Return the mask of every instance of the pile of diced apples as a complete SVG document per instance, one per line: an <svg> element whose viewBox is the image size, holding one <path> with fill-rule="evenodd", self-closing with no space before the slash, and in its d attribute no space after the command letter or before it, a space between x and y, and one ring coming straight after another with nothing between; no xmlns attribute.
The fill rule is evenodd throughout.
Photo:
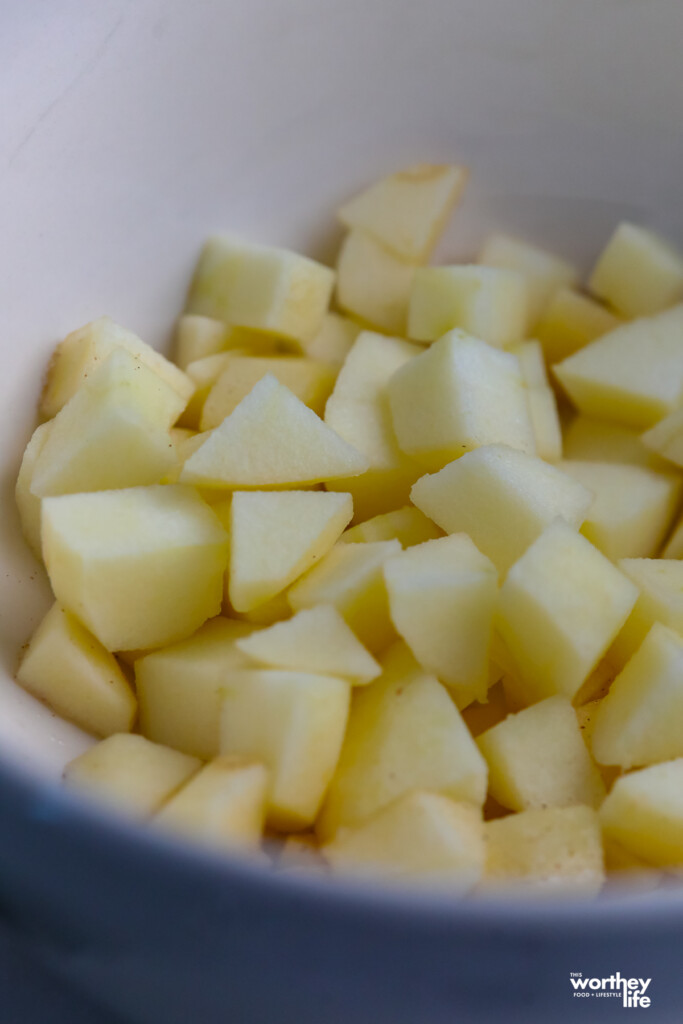
<svg viewBox="0 0 683 1024"><path fill-rule="evenodd" d="M610 871L654 886L683 866L683 522L677 526L683 452L683 258L665 240L633 223L617 226L583 291L571 263L504 233L488 238L475 264L427 265L467 179L463 167L422 165L381 180L342 207L338 216L347 230L335 271L292 252L218 235L205 243L179 323L173 363L106 317L68 335L53 355L40 405L41 421L26 450L15 492L26 538L46 568L56 601L24 651L17 679L28 691L96 738L65 770L65 783L164 829L220 850L241 850L288 870L309 870L480 893L512 886L527 892L596 894Z"/></svg>

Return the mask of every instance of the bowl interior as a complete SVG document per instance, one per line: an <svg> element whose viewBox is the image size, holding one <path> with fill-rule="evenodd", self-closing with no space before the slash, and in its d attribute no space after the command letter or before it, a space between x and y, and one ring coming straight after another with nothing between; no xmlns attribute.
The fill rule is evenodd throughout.
<svg viewBox="0 0 683 1024"><path fill-rule="evenodd" d="M467 162L474 170L470 189L441 247L440 257L467 258L493 226L519 232L589 266L616 221L628 216L682 241L679 39L683 28L683 7L675 0L661 0L654 19L648 6L611 0L454 0L308 0L186 3L181 0L108 0L85 8L74 0L29 0L4 10L0 47L0 87L10 101L0 147L0 172L3 245L0 249L0 446L3 571L0 577L0 750L23 765L55 776L90 740L19 690L11 681L20 649L50 600L43 574L21 541L12 493L19 459L35 421L35 405L50 349L68 330L106 312L154 344L165 344L202 237L225 228L331 260L338 237L332 212L342 197L382 173L418 160Z"/></svg>

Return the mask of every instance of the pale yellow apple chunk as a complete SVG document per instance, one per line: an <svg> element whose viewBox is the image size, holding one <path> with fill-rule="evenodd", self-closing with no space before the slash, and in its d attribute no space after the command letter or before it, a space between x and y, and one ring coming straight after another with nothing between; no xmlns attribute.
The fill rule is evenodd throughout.
<svg viewBox="0 0 683 1024"><path fill-rule="evenodd" d="M485 700L488 687L488 669L493 619L498 593L498 574L492 562L482 554L466 534L461 533L423 543L390 558L383 564L392 620L398 633L406 642L425 671L435 674L450 690L457 705L462 708L476 700Z"/></svg>
<svg viewBox="0 0 683 1024"><path fill-rule="evenodd" d="M269 825L278 830L301 830L311 825L316 817L338 760L347 723L350 699L350 684L345 680L328 675L264 669L253 669L234 673L224 683L220 733L221 753L252 757L262 762L270 771L267 819Z"/></svg>
<svg viewBox="0 0 683 1024"><path fill-rule="evenodd" d="M641 435L642 442L648 450L679 467L683 467L683 410L677 409L654 426Z"/></svg>
<svg viewBox="0 0 683 1024"><path fill-rule="evenodd" d="M320 491L234 492L231 505L230 536L231 543L228 576L228 592L231 605L237 612L245 612L265 603L280 593L317 562L330 550L352 518L354 505L349 494Z"/></svg>
<svg viewBox="0 0 683 1024"><path fill-rule="evenodd" d="M296 612L322 603L335 606L357 637L374 654L379 653L397 638L390 617L383 567L386 560L401 550L399 541L393 540L360 545L337 544L322 560L289 589L288 597L291 608Z"/></svg>
<svg viewBox="0 0 683 1024"><path fill-rule="evenodd" d="M341 538L342 541L350 543L364 543L397 539L404 548L442 537L444 532L418 509L411 506L406 506L387 513L381 514L359 523L345 531Z"/></svg>
<svg viewBox="0 0 683 1024"><path fill-rule="evenodd" d="M468 804L458 803L439 794L415 790L406 794L385 807L367 821L336 836L322 851L335 874L349 875L383 884L407 883L446 890L451 893L464 894L471 891L481 879L485 861L484 826L480 810Z"/></svg>
<svg viewBox="0 0 683 1024"><path fill-rule="evenodd" d="M528 549L510 570L500 592L497 627L514 661L531 703L552 695L563 695L570 699L578 692L625 622L637 599L638 588L588 541L562 520L556 520Z"/></svg>
<svg viewBox="0 0 683 1024"><path fill-rule="evenodd" d="M655 623L637 650L614 681L597 714L592 740L594 754L599 763L619 766L624 769L649 765L683 756L683 731L680 724L683 713L683 637L660 623Z"/></svg>
<svg viewBox="0 0 683 1024"><path fill-rule="evenodd" d="M320 605L302 610L286 621L280 622L237 641L237 648L256 662L270 667L341 676L355 685L366 685L380 674L382 668L356 637L336 608L330 605Z"/></svg>
<svg viewBox="0 0 683 1024"><path fill-rule="evenodd" d="M40 414L47 419L53 417L68 401L99 365L117 349L123 349L160 377L178 394L182 408L188 402L194 392L194 386L185 373L133 333L117 324L108 317L102 317L69 334L57 347L52 358L40 404Z"/></svg>
<svg viewBox="0 0 683 1024"><path fill-rule="evenodd" d="M665 461L647 448L643 442L641 433L635 429L618 424L578 415L569 423L564 432L563 443L564 455L566 459L575 461L629 464L659 470L671 469Z"/></svg>
<svg viewBox="0 0 683 1024"><path fill-rule="evenodd" d="M368 459L343 439L300 401L291 391L269 374L261 379L220 426L207 434L204 441L183 465L180 477L182 482L204 487L236 489L278 487L294 484L316 483L332 479L356 476L368 469Z"/></svg>
<svg viewBox="0 0 683 1024"><path fill-rule="evenodd" d="M205 243L194 274L187 301L186 312L208 316L234 326L249 328L274 334L303 343L313 338L321 326L329 305L335 278L334 272L320 263L285 249L249 243L226 235L212 237Z"/></svg>
<svg viewBox="0 0 683 1024"><path fill-rule="evenodd" d="M422 477L412 489L411 497L415 505L448 533L466 533L503 575L512 565L556 518L561 517L576 530L580 527L593 501L593 495L589 489L560 470L537 458L503 445L489 445L472 451L446 466L438 473Z"/></svg>
<svg viewBox="0 0 683 1024"><path fill-rule="evenodd" d="M647 429L683 404L683 304L659 314L627 323L606 334L553 367L554 373L576 407L585 415L612 421L636 428Z"/></svg>
<svg viewBox="0 0 683 1024"><path fill-rule="evenodd" d="M527 330L533 329L554 293L561 287L569 287L577 283L578 273L575 267L567 261L547 251L520 239L502 234L494 234L487 239L479 256L479 263L488 266L517 271L523 276L526 285L528 301Z"/></svg>
<svg viewBox="0 0 683 1024"><path fill-rule="evenodd" d="M562 895L596 896L605 882L605 875L600 827L597 812L587 805L562 808L533 809L485 823L485 833L487 852L484 885L487 889L515 888L517 892L547 896Z"/></svg>
<svg viewBox="0 0 683 1024"><path fill-rule="evenodd" d="M136 713L137 701L127 680L113 655L68 612L55 603L34 633L23 655L17 674L17 681L27 690L50 706L60 715L86 731L102 737L131 730Z"/></svg>
<svg viewBox="0 0 683 1024"><path fill-rule="evenodd" d="M616 843L648 864L666 867L683 865L683 757L632 772L618 778L600 810L600 818L605 840Z"/></svg>
<svg viewBox="0 0 683 1024"><path fill-rule="evenodd" d="M407 335L413 340L427 342L434 341L455 328L459 328L496 347L502 348L524 339L528 312L528 295L524 277L516 271L473 265L448 266L420 268L416 271L410 296Z"/></svg>
<svg viewBox="0 0 683 1024"><path fill-rule="evenodd" d="M105 739L69 763L64 771L64 781L69 788L73 788L127 814L144 819L149 818L158 812L164 803L201 768L201 762L197 759L163 746L153 743L141 736L130 734L116 734Z"/></svg>
<svg viewBox="0 0 683 1024"><path fill-rule="evenodd" d="M594 300L570 288L563 288L557 290L551 297L534 329L535 336L541 342L548 365L559 362L620 325L621 319Z"/></svg>
<svg viewBox="0 0 683 1024"><path fill-rule="evenodd" d="M198 431L200 427L204 405L211 390L225 368L232 354L228 352L221 352L197 360L186 367L186 373L195 386L194 394L177 422L182 427Z"/></svg>
<svg viewBox="0 0 683 1024"><path fill-rule="evenodd" d="M536 453L539 457L548 462L557 463L562 457L563 448L561 422L555 392L549 387L528 389L527 396L531 421L533 429Z"/></svg>
<svg viewBox="0 0 683 1024"><path fill-rule="evenodd" d="M319 331L311 341L305 344L305 352L309 357L330 365L333 369L338 371L343 364L349 352L362 329L360 325L349 318L334 312L328 312Z"/></svg>
<svg viewBox="0 0 683 1024"><path fill-rule="evenodd" d="M396 371L390 382L388 390L394 428L400 448L432 470L437 470L466 452L487 444L503 443L531 454L535 452L534 433L519 361L514 355L500 351L458 330L454 330L444 336L426 351Z"/></svg>
<svg viewBox="0 0 683 1024"><path fill-rule="evenodd" d="M583 804L597 808L605 797L604 783L583 739L574 708L565 697L549 698L508 717L478 737L477 743L489 766L489 794L501 805L516 812L534 808L563 807Z"/></svg>
<svg viewBox="0 0 683 1024"><path fill-rule="evenodd" d="M231 414L241 401L266 374L271 374L284 385L306 405L319 415L323 414L326 402L334 386L335 376L331 368L325 364L309 358L294 356L275 356L271 357L230 354L212 385L203 406L200 423L201 430L209 430L220 425L227 416Z"/></svg>
<svg viewBox="0 0 683 1024"><path fill-rule="evenodd" d="M337 283L336 300L341 309L370 326L391 334L406 335L408 309L415 271L415 265L394 254L371 235L361 230L351 230L342 244L337 261Z"/></svg>
<svg viewBox="0 0 683 1024"><path fill-rule="evenodd" d="M614 232L600 256L591 276L589 284L592 292L629 318L654 314L671 306L683 298L683 255L668 242L650 230L628 222L622 222Z"/></svg>
<svg viewBox="0 0 683 1024"><path fill-rule="evenodd" d="M260 763L237 757L223 756L205 766L186 783L162 808L153 820L155 825L217 850L236 850L254 852L258 850L263 832L269 781L267 769Z"/></svg>
<svg viewBox="0 0 683 1024"><path fill-rule="evenodd" d="M134 664L136 688L139 702L140 730L149 739L208 761L219 754L219 727L222 684L236 671L250 666L250 660L236 647L237 641L249 635L253 628L248 624L219 617L209 621L190 638L136 659Z"/></svg>
<svg viewBox="0 0 683 1024"><path fill-rule="evenodd" d="M639 647L654 624L658 621L683 636L683 562L677 559L644 559L622 559L618 564L619 569L639 588L639 595L633 610L609 651L610 660L620 669Z"/></svg>
<svg viewBox="0 0 683 1024"><path fill-rule="evenodd" d="M359 228L368 232L403 259L417 263L427 262L453 208L460 198L469 177L468 168L456 165L417 164L402 171L381 179L347 202L338 211L339 220L348 228Z"/></svg>
<svg viewBox="0 0 683 1024"><path fill-rule="evenodd" d="M645 558L657 555L671 525L680 501L682 482L678 475L671 473L660 473L642 466L593 462L581 462L565 460L560 466L563 471L593 492L594 500L584 519L581 531L599 550L613 561L623 558Z"/></svg>
<svg viewBox="0 0 683 1024"><path fill-rule="evenodd" d="M188 314L180 316L175 329L174 352L174 360L177 366L185 370L193 363L223 352L228 348L230 328L223 322L206 316Z"/></svg>
<svg viewBox="0 0 683 1024"><path fill-rule="evenodd" d="M15 487L15 498L23 534L25 539L38 559L42 561L41 526L41 499L34 494L31 488L36 463L52 428L53 421L48 421L35 429L24 452Z"/></svg>
<svg viewBox="0 0 683 1024"><path fill-rule="evenodd" d="M49 435L36 461L31 484L31 491L39 497L148 485L160 482L175 464L176 456L168 431L182 409L176 393L152 371L123 349L112 353L78 390L56 416Z"/></svg>
<svg viewBox="0 0 683 1024"><path fill-rule="evenodd" d="M177 641L197 630L207 618L219 613L228 553L228 539L216 516L191 487L167 485L46 498L43 502L42 542L46 568L58 602L76 615L109 651L153 648Z"/></svg>
<svg viewBox="0 0 683 1024"><path fill-rule="evenodd" d="M330 785L325 803L316 825L316 831L323 841L328 842L342 829L358 826L398 797L416 789L426 789L480 807L485 800L487 773L486 764L446 688L433 677L424 673L404 646L400 645L386 660L384 674L368 686L355 691L347 730L338 766Z"/></svg>

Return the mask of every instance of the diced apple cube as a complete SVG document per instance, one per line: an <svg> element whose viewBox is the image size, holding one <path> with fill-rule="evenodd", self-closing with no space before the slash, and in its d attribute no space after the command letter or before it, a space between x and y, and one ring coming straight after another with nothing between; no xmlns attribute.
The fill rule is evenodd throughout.
<svg viewBox="0 0 683 1024"><path fill-rule="evenodd" d="M527 287L528 307L527 329L533 328L553 295L559 288L574 285L579 277L576 268L566 261L553 254L519 239L501 234L495 234L488 238L479 256L479 262L486 266L518 271L523 277Z"/></svg>
<svg viewBox="0 0 683 1024"><path fill-rule="evenodd" d="M330 366L337 371L341 368L349 352L362 329L360 325L347 317L335 312L328 312L325 317L321 328L312 340L305 345L305 352L310 358L318 360Z"/></svg>
<svg viewBox="0 0 683 1024"><path fill-rule="evenodd" d="M399 542L394 540L360 545L338 544L315 566L289 589L288 596L291 608L296 611L322 604L330 604L336 607L357 637L374 654L383 651L396 636L390 617L383 567L386 560L401 550Z"/></svg>
<svg viewBox="0 0 683 1024"><path fill-rule="evenodd" d="M563 446L561 424L555 393L550 387L529 389L527 394L536 450L538 457L551 463L557 463L562 457Z"/></svg>
<svg viewBox="0 0 683 1024"><path fill-rule="evenodd" d="M605 795L605 788L598 770L592 760L582 736L574 709L566 697L550 697L509 717L478 737L477 743L488 764L489 772L489 793L501 805L517 812L533 808L562 807L583 804L597 808Z"/></svg>
<svg viewBox="0 0 683 1024"><path fill-rule="evenodd" d="M417 263L427 262L454 206L460 199L469 175L467 168L455 165L418 164L379 180L342 206L338 212L339 220L348 228L359 228L368 232L403 259Z"/></svg>
<svg viewBox="0 0 683 1024"><path fill-rule="evenodd" d="M646 448L679 467L683 467L683 410L677 409L662 420L649 430L642 434L641 439Z"/></svg>
<svg viewBox="0 0 683 1024"><path fill-rule="evenodd" d="M245 242L229 236L215 236L205 243L196 268L188 297L186 311L215 318L231 325L264 331L303 343L313 338L321 326L328 308L335 278L333 271L317 262L288 250Z"/></svg>
<svg viewBox="0 0 683 1024"><path fill-rule="evenodd" d="M167 383L179 396L181 408L185 406L193 394L193 384L180 369L130 331L118 325L108 317L102 317L69 334L57 347L52 358L40 404L40 414L47 419L52 418L69 400L94 370L101 364L117 349L123 349Z"/></svg>
<svg viewBox="0 0 683 1024"><path fill-rule="evenodd" d="M59 715L72 721L86 731L101 737L130 730L136 714L137 704L135 696L116 660L71 614L55 603L33 635L23 655L17 674L17 681L27 690L53 708Z"/></svg>
<svg viewBox="0 0 683 1024"><path fill-rule="evenodd" d="M237 647L251 659L269 667L340 676L357 685L368 684L380 674L382 668L356 637L336 608L330 605L320 605L302 610L286 621L280 622L237 641Z"/></svg>
<svg viewBox="0 0 683 1024"><path fill-rule="evenodd" d="M586 516L580 531L610 559L650 557L656 555L672 523L681 495L681 479L673 473L665 474L640 466L594 462L566 461L561 464L561 469L594 493L594 500Z"/></svg>
<svg viewBox="0 0 683 1024"><path fill-rule="evenodd" d="M368 460L337 434L270 374L261 379L220 426L206 435L204 442L186 461L181 472L180 481L198 486L236 489L275 487L291 484L317 483L324 480L359 475L368 469Z"/></svg>
<svg viewBox="0 0 683 1024"><path fill-rule="evenodd" d="M597 714L592 740L594 755L600 763L626 769L643 766L683 756L683 738L680 723L683 712L683 637L660 623L655 623L637 650L614 681Z"/></svg>
<svg viewBox="0 0 683 1024"><path fill-rule="evenodd" d="M625 622L638 596L637 587L588 541L562 520L556 520L528 549L510 570L500 592L497 626L528 691L528 704L552 695L563 695L570 699L577 693Z"/></svg>
<svg viewBox="0 0 683 1024"><path fill-rule="evenodd" d="M352 518L354 508L349 494L315 491L234 492L231 505L229 577L229 597L232 607L239 612L249 611L273 598L322 558L331 548Z"/></svg>
<svg viewBox="0 0 683 1024"><path fill-rule="evenodd" d="M565 430L563 441L564 457L571 461L624 463L662 470L666 468L666 462L647 449L641 439L642 435L637 430L618 424L579 415L574 418Z"/></svg>
<svg viewBox="0 0 683 1024"><path fill-rule="evenodd" d="M349 543L364 543L397 539L404 548L442 537L444 533L416 507L406 506L390 512L375 516L346 530L340 539Z"/></svg>
<svg viewBox="0 0 683 1024"><path fill-rule="evenodd" d="M41 499L36 496L31 489L34 471L40 454L46 443L53 424L51 420L36 427L24 452L15 487L15 498L24 537L38 559L42 561L41 524Z"/></svg>
<svg viewBox="0 0 683 1024"><path fill-rule="evenodd" d="M560 288L551 297L535 327L534 333L542 345L548 364L553 364L565 359L598 338L618 327L622 321L596 301L570 288Z"/></svg>
<svg viewBox="0 0 683 1024"><path fill-rule="evenodd" d="M162 808L154 819L155 824L212 848L254 851L258 849L262 837L269 780L267 770L262 764L241 758L225 756L218 758L195 774Z"/></svg>
<svg viewBox="0 0 683 1024"><path fill-rule="evenodd" d="M228 348L230 328L223 322L206 316L187 314L180 317L176 326L174 355L176 364L184 371L192 363L223 352Z"/></svg>
<svg viewBox="0 0 683 1024"><path fill-rule="evenodd" d="M622 222L615 231L601 254L590 278L590 289L594 294L610 303L617 311L630 318L658 313L683 298L683 256L669 243L653 232L628 222Z"/></svg>
<svg viewBox="0 0 683 1024"><path fill-rule="evenodd" d="M408 309L415 271L415 266L396 255L371 235L361 230L351 230L344 240L337 261L337 301L340 308L371 326L385 331L390 334L405 335L407 327Z"/></svg>
<svg viewBox="0 0 683 1024"><path fill-rule="evenodd" d="M683 865L683 757L626 774L617 779L600 810L600 819L606 841L614 842L647 863L664 867Z"/></svg>
<svg viewBox="0 0 683 1024"><path fill-rule="evenodd" d="M201 762L197 759L163 746L153 743L141 736L130 734L116 734L105 739L69 763L65 768L64 781L68 787L72 787L130 815L144 819L153 816L171 796L201 768Z"/></svg>
<svg viewBox="0 0 683 1024"><path fill-rule="evenodd" d="M493 618L498 592L498 575L494 566L478 549L466 534L461 533L423 543L390 558L385 562L384 567L391 617L395 627L424 669L436 675L450 690L457 705L462 708L476 700L485 700L488 684L488 668Z"/></svg>
<svg viewBox="0 0 683 1024"><path fill-rule="evenodd" d="M168 485L69 495L44 499L42 531L44 559L57 600L80 619L109 651L152 648L179 640L193 632L220 609L229 540L215 515L191 488Z"/></svg>
<svg viewBox="0 0 683 1024"><path fill-rule="evenodd" d="M524 338L528 314L528 296L524 277L516 271L473 265L417 268L413 282L408 312L408 337L418 341L434 341L456 327L494 346L503 348Z"/></svg>
<svg viewBox="0 0 683 1024"><path fill-rule="evenodd" d="M528 389L545 388L550 386L542 348L540 342L536 340L527 340L510 346L509 351L517 356L524 384Z"/></svg>
<svg viewBox="0 0 683 1024"><path fill-rule="evenodd" d="M221 752L252 757L264 763L270 772L271 779L268 798L268 824L280 830L300 830L313 824L337 764L347 723L350 699L350 683L334 676L286 671L253 669L236 673L224 682L221 721Z"/></svg>
<svg viewBox="0 0 683 1024"><path fill-rule="evenodd" d="M388 389L394 428L398 442L403 451L435 470L472 449L488 444L502 442L531 454L535 451L533 428L518 359L509 353L498 351L482 341L456 330L444 336L426 351L396 371L390 382Z"/></svg>
<svg viewBox="0 0 683 1024"><path fill-rule="evenodd" d="M565 894L597 895L605 881L601 834L598 816L592 808L583 806L561 808L533 809L485 823L487 855L484 883L489 888L514 887L517 892L523 891L551 896Z"/></svg>
<svg viewBox="0 0 683 1024"><path fill-rule="evenodd" d="M399 882L439 888L453 893L466 894L481 880L485 859L484 826L480 811L471 805L456 802L436 793L415 791L406 794L382 809L367 821L336 836L322 851L335 873L347 874L385 884Z"/></svg>
<svg viewBox="0 0 683 1024"><path fill-rule="evenodd" d="M559 516L578 530L594 498L588 489L559 470L538 459L503 445L488 445L466 454L442 469L439 473L422 477L413 487L411 498L418 508L449 533L466 533L504 575L534 541Z"/></svg>
<svg viewBox="0 0 683 1024"><path fill-rule="evenodd" d="M446 689L433 677L423 673L406 648L399 644L386 661L383 675L369 686L356 690L341 755L316 827L317 834L327 843L342 829L357 826L399 797L417 789L425 789L481 807L486 795L486 764Z"/></svg>
<svg viewBox="0 0 683 1024"><path fill-rule="evenodd" d="M221 697L221 688L234 671L250 667L249 659L235 646L238 640L249 635L253 627L248 624L218 617L208 622L188 639L138 658L134 662L136 688L139 702L141 732L149 739L207 761L219 754L219 729Z"/></svg>
<svg viewBox="0 0 683 1024"><path fill-rule="evenodd" d="M635 559L622 559L619 563L619 568L639 589L639 596L629 618L610 649L609 656L618 667L622 667L640 646L653 625L658 622L683 635L683 562L677 559L656 558L658 559L639 558Z"/></svg>
<svg viewBox="0 0 683 1024"><path fill-rule="evenodd" d="M203 407L200 423L201 430L209 430L220 425L223 421L251 391L256 383L267 374L271 374L284 385L306 405L319 415L323 414L326 402L334 386L334 372L325 364L308 358L288 356L261 357L235 354L229 356L210 389Z"/></svg>
<svg viewBox="0 0 683 1024"><path fill-rule="evenodd" d="M598 339L554 366L554 372L563 388L580 411L586 415L606 419L641 429L649 428L683 403L683 304L659 314L625 324Z"/></svg>

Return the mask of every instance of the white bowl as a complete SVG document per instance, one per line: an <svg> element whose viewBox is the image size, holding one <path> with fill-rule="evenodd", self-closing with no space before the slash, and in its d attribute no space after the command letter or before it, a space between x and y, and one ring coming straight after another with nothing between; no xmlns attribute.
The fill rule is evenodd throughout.
<svg viewBox="0 0 683 1024"><path fill-rule="evenodd" d="M34 423L36 401L50 349L68 330L106 312L154 344L165 344L201 240L210 231L224 228L328 258L338 237L332 212L342 198L380 174L418 160L467 162L473 169L472 185L442 247L443 255L467 256L492 226L517 231L589 266L616 221L628 216L683 242L680 40L683 36L683 6L676 0L650 4L613 0L269 0L165 0L106 0L85 6L76 0L24 0L0 13L0 81L5 101L0 156L2 227L0 253L0 444L3 571L0 577L0 735L6 798L0 805L0 827L8 842L4 867L9 873L38 837L36 821L59 821L59 843L48 828L42 866L30 858L15 878L18 906L38 876L47 903L58 886L52 862L61 856L87 860L78 914L103 876L104 851L131 865L176 855L63 799L28 777L57 778L65 762L92 741L20 691L11 680L19 650L48 604L44 577L20 539L12 489L20 456ZM362 946L336 894L314 897L348 944L347 977L366 987L353 1024L362 1024L371 1005L375 1022L416 1020L415 987L401 981L382 1001L370 975L360 981L350 949ZM144 1020L161 1019L150 994L126 1000L109 977L86 985ZM294 897L234 864L229 871L213 866L222 889L237 877L282 909ZM509 953L521 972L515 929L505 909L461 912L482 935L506 919ZM278 1021L321 1019L314 997L287 1003ZM556 1020L567 1002L568 970L594 968L569 958L557 977ZM438 928L434 907L414 910L414 938ZM262 1019L241 982L235 981L244 1023ZM420 1022L448 1020L444 992L440 989ZM526 1022L538 1019L513 984L509 1004ZM611 909L581 910L616 937ZM656 896L640 899L655 927L664 928ZM343 972L331 979L327 960L320 976L337 992L345 987ZM294 970L312 950L299 935ZM667 926L683 932L683 908L676 897L676 915ZM191 856L182 863L186 883L200 862ZM369 915L381 935L380 915L395 913L383 905ZM484 973L477 981L483 1009L490 986ZM176 1019L173 999L164 1003L165 1024ZM367 903L348 895L360 922ZM411 922L401 918L406 950L410 948ZM30 846L12 849L13 828ZM567 919L559 909L542 927ZM204 1020L215 1020L207 1001ZM537 982L549 998L553 987Z"/></svg>

